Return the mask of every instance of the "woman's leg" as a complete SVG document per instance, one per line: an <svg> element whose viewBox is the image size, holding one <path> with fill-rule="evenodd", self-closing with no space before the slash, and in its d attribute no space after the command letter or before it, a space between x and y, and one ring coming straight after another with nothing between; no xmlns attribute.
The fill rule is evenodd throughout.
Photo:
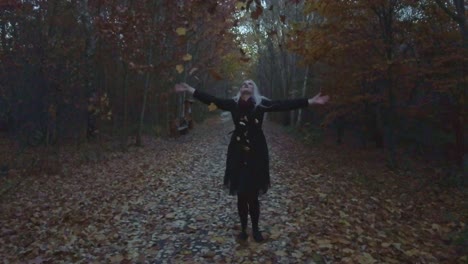
<svg viewBox="0 0 468 264"><path fill-rule="evenodd" d="M246 231L248 219L248 214L249 210L248 205L248 200L249 196L244 193L238 193L237 197L238 197L237 205L238 207L238 211L241 223L241 233L239 234L239 238L243 240L247 240L247 235Z"/></svg>
<svg viewBox="0 0 468 264"><path fill-rule="evenodd" d="M260 242L264 240L264 239L259 229L260 204L259 203L258 196L258 192L253 192L248 194L248 204L249 212L251 217L252 225L252 234L255 240L255 241Z"/></svg>

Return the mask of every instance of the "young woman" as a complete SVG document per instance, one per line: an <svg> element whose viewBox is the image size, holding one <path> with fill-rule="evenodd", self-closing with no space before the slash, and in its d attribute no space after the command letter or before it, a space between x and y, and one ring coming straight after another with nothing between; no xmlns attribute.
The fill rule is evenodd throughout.
<svg viewBox="0 0 468 264"><path fill-rule="evenodd" d="M193 97L208 105L213 104L224 111L230 111L235 127L228 148L227 159L224 180L224 184L229 190L231 195L237 195L238 200L237 204L241 225L241 232L237 238L245 241L248 237L246 231L248 219L248 214L250 214L252 225L252 235L255 241L260 242L264 240L258 225L260 213L258 196L267 192L270 185L269 164L269 156L266 141L262 129L264 112L285 111L306 107L310 105L323 104L327 102L330 97L318 95L309 99L305 98L286 100L271 100L261 95L255 83L251 80L245 80L242 85L237 95L231 99L218 98L194 88L185 83L175 84L175 91L180 92L186 91L194 95Z"/></svg>

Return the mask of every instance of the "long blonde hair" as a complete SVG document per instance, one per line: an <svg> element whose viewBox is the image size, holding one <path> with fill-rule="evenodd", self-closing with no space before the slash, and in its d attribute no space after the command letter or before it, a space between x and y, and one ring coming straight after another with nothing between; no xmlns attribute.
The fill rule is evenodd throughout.
<svg viewBox="0 0 468 264"><path fill-rule="evenodd" d="M267 100L271 100L270 99L260 94L259 90L255 82L254 81L249 79L250 80L245 80L253 83L253 94L250 96L254 98L255 104L255 108L260 105L263 106L261 103L263 99ZM239 91L236 96L233 97L233 98L237 104L241 96L240 88Z"/></svg>

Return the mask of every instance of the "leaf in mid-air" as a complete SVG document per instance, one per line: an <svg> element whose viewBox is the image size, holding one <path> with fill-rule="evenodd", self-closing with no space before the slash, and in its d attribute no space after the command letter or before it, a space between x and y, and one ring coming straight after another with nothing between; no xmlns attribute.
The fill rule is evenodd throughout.
<svg viewBox="0 0 468 264"><path fill-rule="evenodd" d="M176 33L180 36L186 35L186 28L180 27L176 29Z"/></svg>
<svg viewBox="0 0 468 264"><path fill-rule="evenodd" d="M184 66L180 64L176 66L176 70L179 74L183 72L184 70Z"/></svg>
<svg viewBox="0 0 468 264"><path fill-rule="evenodd" d="M217 109L217 106L213 103L211 103L208 107L209 111L213 111Z"/></svg>
<svg viewBox="0 0 468 264"><path fill-rule="evenodd" d="M183 60L185 61L189 61L192 60L192 55L187 53L187 54L183 56Z"/></svg>

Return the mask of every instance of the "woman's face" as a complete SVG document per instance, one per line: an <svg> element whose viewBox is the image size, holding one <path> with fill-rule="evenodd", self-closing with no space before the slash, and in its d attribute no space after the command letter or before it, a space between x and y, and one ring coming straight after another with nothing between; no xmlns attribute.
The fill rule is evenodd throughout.
<svg viewBox="0 0 468 264"><path fill-rule="evenodd" d="M244 81L240 89L241 94L253 94L254 85L253 81L249 80L245 80L247 81Z"/></svg>

